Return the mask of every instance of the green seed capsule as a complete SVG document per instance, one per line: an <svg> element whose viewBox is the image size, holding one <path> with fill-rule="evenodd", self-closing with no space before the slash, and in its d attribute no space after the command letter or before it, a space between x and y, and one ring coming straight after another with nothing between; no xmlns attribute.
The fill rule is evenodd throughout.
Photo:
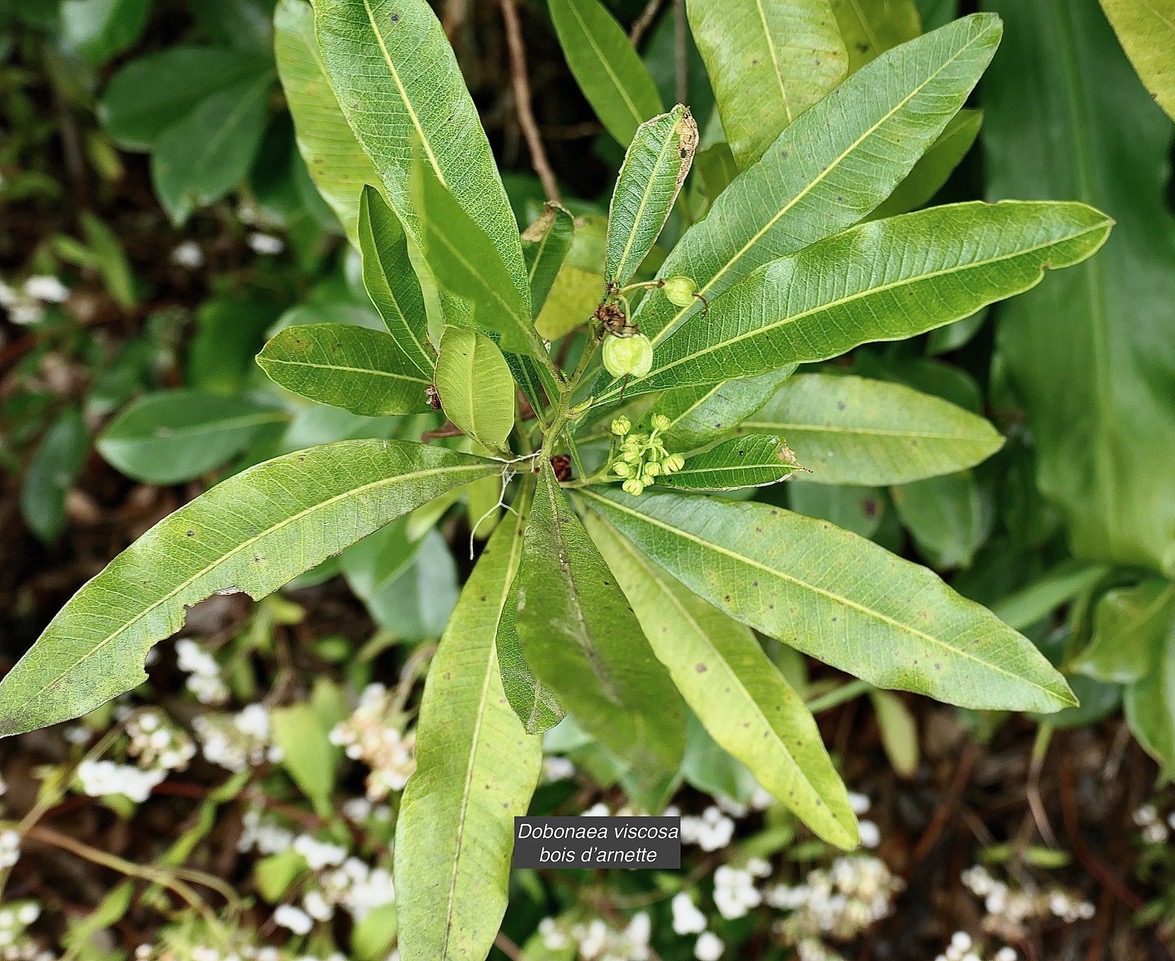
<svg viewBox="0 0 1175 961"><path fill-rule="evenodd" d="M662 288L668 300L676 306L685 308L693 304L697 288L696 284L691 278L684 276L675 276L666 279Z"/></svg>
<svg viewBox="0 0 1175 961"><path fill-rule="evenodd" d="M603 346L603 363L611 375L618 378L629 375L637 379L646 376L651 369L653 360L653 347L651 341L645 336L640 333L625 337L606 336Z"/></svg>

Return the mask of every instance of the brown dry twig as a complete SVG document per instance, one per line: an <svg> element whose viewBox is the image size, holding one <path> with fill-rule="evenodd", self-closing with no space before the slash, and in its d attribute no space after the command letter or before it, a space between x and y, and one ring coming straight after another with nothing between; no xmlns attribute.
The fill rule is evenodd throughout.
<svg viewBox="0 0 1175 961"><path fill-rule="evenodd" d="M543 185L544 190L549 200L559 202L561 198L556 177L548 159L532 109L526 55L515 0L499 0L510 57L511 75L518 121L530 153L532 164Z"/></svg>

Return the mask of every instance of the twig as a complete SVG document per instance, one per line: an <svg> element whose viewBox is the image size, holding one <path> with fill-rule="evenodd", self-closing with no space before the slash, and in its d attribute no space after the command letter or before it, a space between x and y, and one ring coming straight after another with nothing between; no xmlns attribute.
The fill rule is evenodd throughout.
<svg viewBox="0 0 1175 961"><path fill-rule="evenodd" d="M512 961L521 961L522 957L521 949L503 932L499 931L495 938L494 945Z"/></svg>
<svg viewBox="0 0 1175 961"><path fill-rule="evenodd" d="M955 776L947 797L939 807L915 848L905 872L906 879L912 877L916 869L929 854L939 839L954 813L963 794L978 752L975 742L968 741L961 754Z"/></svg>
<svg viewBox="0 0 1175 961"><path fill-rule="evenodd" d="M675 0L674 5L675 29L676 92L677 102L683 104L687 104L689 87L688 80L688 30L685 4L684 0Z"/></svg>
<svg viewBox="0 0 1175 961"><path fill-rule="evenodd" d="M532 109L525 50L515 0L499 0L510 57L511 75L518 121L530 153L532 164L543 185L544 190L549 200L559 202L561 198L555 174L550 165Z"/></svg>
<svg viewBox="0 0 1175 961"><path fill-rule="evenodd" d="M1046 758L1054 729L1051 724L1042 723L1038 730L1032 753L1026 792L1027 800L1039 833L1047 845L1052 848L1060 847L1049 822L1040 789L1041 777L1044 762Z"/></svg>
<svg viewBox="0 0 1175 961"><path fill-rule="evenodd" d="M1134 912L1142 907L1142 900L1122 883L1089 849L1082 834L1075 801L1073 764L1068 752L1062 752L1059 771L1060 783L1060 797L1063 821L1075 855L1089 874L1101 884L1113 892L1116 897Z"/></svg>
<svg viewBox="0 0 1175 961"><path fill-rule="evenodd" d="M633 23L629 33L629 38L633 47L638 47L644 35L656 17L662 4L662 0L650 0L640 15Z"/></svg>

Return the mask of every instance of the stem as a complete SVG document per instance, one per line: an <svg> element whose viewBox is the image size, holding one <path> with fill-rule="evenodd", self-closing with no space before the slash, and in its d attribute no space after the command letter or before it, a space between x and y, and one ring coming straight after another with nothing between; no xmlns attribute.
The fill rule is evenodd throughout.
<svg viewBox="0 0 1175 961"><path fill-rule="evenodd" d="M854 680L832 690L807 702L806 706L812 714L820 713L840 705L868 692L872 686L861 680Z"/></svg>

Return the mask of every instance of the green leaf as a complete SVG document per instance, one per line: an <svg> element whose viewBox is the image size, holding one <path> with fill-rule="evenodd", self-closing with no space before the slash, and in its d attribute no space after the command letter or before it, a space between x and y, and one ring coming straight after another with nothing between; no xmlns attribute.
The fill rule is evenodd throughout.
<svg viewBox="0 0 1175 961"><path fill-rule="evenodd" d="M246 448L264 431L289 419L286 412L238 398L184 390L149 394L123 410L99 435L96 447L106 460L127 476L146 483L166 485L192 480L226 463Z"/></svg>
<svg viewBox="0 0 1175 961"><path fill-rule="evenodd" d="M604 288L604 271L607 219L596 215L585 215L575 218L575 237L562 267L535 322L536 328L545 340L554 340L582 325L590 318L598 305Z"/></svg>
<svg viewBox="0 0 1175 961"><path fill-rule="evenodd" d="M245 180L260 145L268 110L267 103L273 78L269 71L258 77L254 76L209 96L182 120L168 127L157 143L151 159L151 175L157 196L175 224L182 224L195 209L220 199Z"/></svg>
<svg viewBox="0 0 1175 961"><path fill-rule="evenodd" d="M1175 49L1175 0L1101 0L1101 6L1137 72L1153 98L1171 118L1175 120L1175 63L1171 54Z"/></svg>
<svg viewBox="0 0 1175 961"><path fill-rule="evenodd" d="M829 0L775 0L689 0L687 7L691 30L713 85L723 129L739 169L745 169L759 160L779 135L797 117L832 91L845 78L848 62L845 49Z"/></svg>
<svg viewBox="0 0 1175 961"><path fill-rule="evenodd" d="M900 520L913 537L919 548L935 567L941 569L969 567L985 535L979 489L974 476L969 470L913 482L893 488L891 495Z"/></svg>
<svg viewBox="0 0 1175 961"><path fill-rule="evenodd" d="M253 55L223 49L188 46L176 46L130 61L114 75L101 98L98 112L104 128L123 148L135 150L146 150L155 147L168 128L182 121L201 103L214 94L260 76L267 70L266 62Z"/></svg>
<svg viewBox="0 0 1175 961"><path fill-rule="evenodd" d="M644 794L655 795L664 780L676 773L684 747L684 707L664 668L655 658L629 605L617 597L614 578L562 493L548 463L543 465L525 538L518 594L516 629L524 658L535 675L553 691L579 724L609 750L628 763Z"/></svg>
<svg viewBox="0 0 1175 961"><path fill-rule="evenodd" d="M558 203L547 202L542 215L522 233L523 254L527 269L533 315L537 318L574 243L575 231L575 221L571 214Z"/></svg>
<svg viewBox="0 0 1175 961"><path fill-rule="evenodd" d="M972 467L1000 449L1004 439L988 421L943 400L898 384L849 376L806 374L789 378L763 408L746 419L739 428L740 432L777 432L795 452L797 460L811 472L804 481L827 484L882 485L903 484Z"/></svg>
<svg viewBox="0 0 1175 961"><path fill-rule="evenodd" d="M788 503L792 510L814 518L830 521L835 525L867 538L873 538L885 517L887 501L884 492L874 487L817 484L802 480L793 480L787 487Z"/></svg>
<svg viewBox="0 0 1175 961"><path fill-rule="evenodd" d="M475 331L448 326L444 331L436 372L436 386L444 411L451 421L465 433L490 449L503 450L514 424L515 402L515 386L509 367L497 346L487 337Z"/></svg>
<svg viewBox="0 0 1175 961"><path fill-rule="evenodd" d="M484 331L498 333L502 349L530 355L549 363L546 350L534 327L525 270L520 270L522 295L490 239L463 210L453 196L424 163L415 166L414 194L420 207L429 214L420 227L420 248L426 262L442 288L471 302L472 307L468 318L446 309L446 321L452 325L476 326Z"/></svg>
<svg viewBox="0 0 1175 961"><path fill-rule="evenodd" d="M543 733L558 724L564 718L566 713L551 690L533 675L523 655L516 628L518 591L520 579L515 575L498 626L496 641L498 659L504 690L510 704L529 735ZM529 482L524 483L512 506L520 520L515 529L514 537L520 549L534 494L534 484Z"/></svg>
<svg viewBox="0 0 1175 961"><path fill-rule="evenodd" d="M663 112L664 108L651 76L620 26L599 0L549 0L550 15L569 66L586 98L606 129L623 147L628 145L643 122Z"/></svg>
<svg viewBox="0 0 1175 961"><path fill-rule="evenodd" d="M329 733L311 705L305 702L274 710L271 714L273 741L282 751L282 765L299 788L311 801L316 812L323 817L330 817L333 813L332 797L336 781L337 769L341 756L341 750L329 741Z"/></svg>
<svg viewBox="0 0 1175 961"><path fill-rule="evenodd" d="M451 488L501 470L496 463L446 450L391 439L337 442L279 457L237 474L158 523L86 585L55 616L37 643L0 682L0 737L20 733L79 716L146 680L142 664L151 645L181 629L187 608L215 593L243 591L256 601L361 538Z"/></svg>
<svg viewBox="0 0 1175 961"><path fill-rule="evenodd" d="M871 691L870 695L886 755L898 776L908 779L914 777L918 770L920 759L919 733L916 719L903 700L895 694L884 691Z"/></svg>
<svg viewBox="0 0 1175 961"><path fill-rule="evenodd" d="M351 931L350 944L351 953L355 961L379 961L388 957L398 933L398 908L394 902L376 907L357 920Z"/></svg>
<svg viewBox="0 0 1175 961"><path fill-rule="evenodd" d="M626 537L699 595L742 622L878 687L911 690L952 704L987 709L1050 711L1075 703L1064 680L1027 639L1002 624L989 611L955 594L935 574L833 525L762 504L727 502L712 498L647 492L638 498L586 489L580 494Z"/></svg>
<svg viewBox="0 0 1175 961"><path fill-rule="evenodd" d="M363 188L359 203L357 234L361 254L364 286L390 334L419 371L429 377L435 365L435 351L428 340L426 307L422 289L409 255L406 236L396 215L384 201L376 188L369 186Z"/></svg>
<svg viewBox="0 0 1175 961"><path fill-rule="evenodd" d="M495 636L522 553L518 518L510 513L497 530L474 568L429 670L416 731L416 769L405 788L397 824L394 866L400 929L398 946L404 961L452 961L485 957L492 947L506 907L515 817L526 813L541 770L542 741L525 733L506 698L497 662Z"/></svg>
<svg viewBox="0 0 1175 961"><path fill-rule="evenodd" d="M992 604L990 609L1003 621L1017 630L1026 630L1050 615L1062 605L1083 594L1090 593L1107 574L1110 569L1104 565L1093 565L1069 560L1061 564L1037 580Z"/></svg>
<svg viewBox="0 0 1175 961"><path fill-rule="evenodd" d="M889 198L873 212L870 219L882 219L915 210L927 204L945 184L958 165L970 150L977 138L983 119L982 111L965 109L954 116L942 134L918 162Z"/></svg>
<svg viewBox="0 0 1175 961"><path fill-rule="evenodd" d="M1080 673L1106 683L1132 683L1143 679L1150 665L1150 653L1162 642L1162 636L1171 624L1175 623L1175 590L1171 583L1158 579L1151 579L1129 588L1116 588L1103 595L1095 607L1093 638L1074 666Z"/></svg>
<svg viewBox="0 0 1175 961"><path fill-rule="evenodd" d="M605 283L623 287L631 280L655 243L671 211L692 163L699 136L697 126L687 108L678 105L671 111L646 121L638 128L626 153L610 202L606 250Z"/></svg>
<svg viewBox="0 0 1175 961"><path fill-rule="evenodd" d="M519 297L525 296L525 275L518 230L488 142L445 33L426 0L316 0L315 9L316 30L323 62L346 118L381 177L392 206L406 231L415 238L422 233L423 223L439 215L412 202L410 182L414 149L420 149L434 177L447 188L466 215L490 238L510 277L516 280Z"/></svg>
<svg viewBox="0 0 1175 961"><path fill-rule="evenodd" d="M134 45L141 36L146 26L151 6L151 0L67 0L61 6L61 19L64 41L92 64L101 64Z"/></svg>
<svg viewBox="0 0 1175 961"><path fill-rule="evenodd" d="M802 700L770 662L750 630L697 597L647 559L597 513L586 514L588 529L633 608L655 654L669 671L675 685L715 741L752 771L758 782L828 842L847 848L858 844L856 824L845 789L826 752L815 722Z"/></svg>
<svg viewBox="0 0 1175 961"><path fill-rule="evenodd" d="M767 434L747 434L721 443L701 453L691 455L682 469L674 474L657 476L656 481L658 485L698 491L718 491L767 486L779 482L800 468L792 452L778 436Z"/></svg>
<svg viewBox="0 0 1175 961"><path fill-rule="evenodd" d="M297 144L311 179L337 216L351 242L358 245L357 225L360 196L366 184L380 184L379 174L351 130L328 79L315 36L313 7L302 0L280 0L274 16L274 47L280 79L295 127Z"/></svg>
<svg viewBox="0 0 1175 961"><path fill-rule="evenodd" d="M107 291L119 306L127 310L134 307L137 300L133 273L122 246L115 232L101 220L88 211L83 211L80 218L87 245L93 258L92 265L100 273Z"/></svg>
<svg viewBox="0 0 1175 961"><path fill-rule="evenodd" d="M849 71L854 72L886 51L920 35L921 31L920 17L913 0L831 0L833 11L848 54Z"/></svg>
<svg viewBox="0 0 1175 961"><path fill-rule="evenodd" d="M937 138L965 100L991 58L1002 34L998 18L990 15L973 15L890 51L849 78L834 93L806 112L784 131L760 161L741 175L722 193L707 216L688 230L657 273L660 277L684 275L694 279L702 296L712 299L763 263L798 251L857 223L888 197ZM664 298L650 297L635 312L642 331L657 343L699 307L676 308Z"/></svg>
<svg viewBox="0 0 1175 961"><path fill-rule="evenodd" d="M376 416L422 412L430 409L426 392L432 381L431 374L422 372L416 365L416 358L404 352L396 339L385 332L347 324L325 323L287 327L272 338L257 356L257 362L274 382L303 397L365 416Z"/></svg>
<svg viewBox="0 0 1175 961"><path fill-rule="evenodd" d="M729 433L762 407L795 369L788 367L753 377L736 379L712 386L698 386L667 390L657 397L654 406L657 412L669 418L670 426L665 433L672 450L686 452L696 450Z"/></svg>
<svg viewBox="0 0 1175 961"><path fill-rule="evenodd" d="M1159 762L1162 777L1167 780L1175 768L1175 618L1166 624L1163 630L1152 632L1146 650L1148 665L1143 677L1125 688L1123 702L1125 716L1132 731L1144 749Z"/></svg>
<svg viewBox="0 0 1175 961"><path fill-rule="evenodd" d="M1076 198L1097 206L1117 221L1112 237L1097 258L996 310L998 353L1011 384L1026 409L1037 456L1037 484L1064 517L1073 551L1078 557L1175 571L1175 486L1171 482L1171 452L1175 447L1171 386L1175 373L1175 338L1171 337L1171 306L1175 301L1175 222L1169 207L1171 122L1143 91L1096 3L1022 3L994 2L1008 21L1009 48L997 58L982 89L985 112L984 163L988 195L995 199L1011 196Z"/></svg>
<svg viewBox="0 0 1175 961"><path fill-rule="evenodd" d="M253 869L254 884L264 900L272 905L279 902L297 879L307 871L307 862L300 853L290 847L278 853L269 855L258 860Z"/></svg>
<svg viewBox="0 0 1175 961"><path fill-rule="evenodd" d="M78 478L85 461L88 445L88 433L80 410L72 405L62 412L45 433L30 461L21 485L20 505L22 517L29 528L43 541L50 542L56 540L64 528L67 519L66 496Z"/></svg>
<svg viewBox="0 0 1175 961"><path fill-rule="evenodd" d="M985 305L1034 287L1048 270L1071 265L1092 255L1106 239L1112 220L1083 204L1007 202L999 204L973 203L934 208L887 220L867 223L762 266L711 304L706 320L682 326L657 348L652 373L628 387L629 394L676 386L711 384L734 377L758 374L790 364L829 359L865 342L904 339L972 314ZM598 398L604 400L620 389L618 385Z"/></svg>

